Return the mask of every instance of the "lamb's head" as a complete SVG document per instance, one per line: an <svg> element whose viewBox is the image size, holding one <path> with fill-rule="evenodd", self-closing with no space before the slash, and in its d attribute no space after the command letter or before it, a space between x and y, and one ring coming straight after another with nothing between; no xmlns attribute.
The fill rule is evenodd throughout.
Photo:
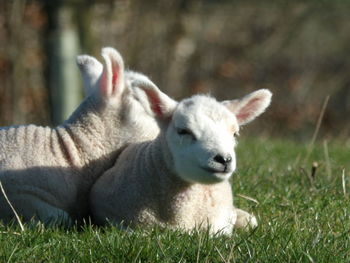
<svg viewBox="0 0 350 263"><path fill-rule="evenodd" d="M189 98L185 99L178 103L159 93L154 89L148 89L146 91L152 106L153 111L163 127L161 132L163 132L173 161L176 174L186 181L191 182L206 183L204 184L216 183L228 179L236 168L236 159L234 149L236 142L236 135L238 135L239 127L251 121L265 110L270 103L271 97L271 92L267 90L258 90L238 100L219 102L211 97L203 95L196 95Z"/></svg>
<svg viewBox="0 0 350 263"><path fill-rule="evenodd" d="M88 55L84 55L78 56L76 60L84 82L86 100L92 102L95 106L94 111L99 112L100 119L105 119L107 123L103 126L109 127L109 136L112 140L114 132L118 137L123 136L123 142L128 142L128 138L134 140L152 139L157 134L159 129L154 119L149 113L150 106L144 92L140 88L141 86L157 88L151 80L142 74L125 70L123 58L115 49L107 47L102 49L103 64L93 57Z"/></svg>
<svg viewBox="0 0 350 263"><path fill-rule="evenodd" d="M235 140L234 136L238 134L239 128L234 115L224 106L211 97L201 95L197 95L180 102L173 114L171 122L167 130L167 141L172 154L177 174L186 180L194 182L209 183L214 183L229 178L236 167L235 152L234 153Z"/></svg>

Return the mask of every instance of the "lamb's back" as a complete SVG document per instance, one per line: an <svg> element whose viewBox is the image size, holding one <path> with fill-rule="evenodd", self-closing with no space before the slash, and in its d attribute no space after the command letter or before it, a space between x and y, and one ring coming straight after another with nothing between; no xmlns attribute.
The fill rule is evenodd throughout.
<svg viewBox="0 0 350 263"><path fill-rule="evenodd" d="M14 126L0 128L0 171L16 169L24 169L29 167L63 165L67 162L63 152L62 151L62 146L56 130L48 127L43 127L32 125Z"/></svg>

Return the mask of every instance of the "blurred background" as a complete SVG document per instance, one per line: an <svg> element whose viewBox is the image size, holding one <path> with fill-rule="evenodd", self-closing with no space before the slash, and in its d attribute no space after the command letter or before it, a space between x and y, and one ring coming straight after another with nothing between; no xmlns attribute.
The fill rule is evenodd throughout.
<svg viewBox="0 0 350 263"><path fill-rule="evenodd" d="M350 1L287 1L233 0L162 0L156 1L134 0L60 0L33 1L27 0L4 1L0 2L0 126L32 123L40 125L56 125L68 116L82 100L83 96L81 80L75 62L75 55L85 53L100 57L100 48L106 46L113 46L121 52L128 68L146 74L164 91L172 97L178 99L200 92L209 93L221 100L236 98L257 89L268 88L274 93L272 105L264 115L244 129L244 133L263 136L290 137L300 140L310 140L323 107L325 107L319 136L335 138L348 139L350 132Z"/></svg>

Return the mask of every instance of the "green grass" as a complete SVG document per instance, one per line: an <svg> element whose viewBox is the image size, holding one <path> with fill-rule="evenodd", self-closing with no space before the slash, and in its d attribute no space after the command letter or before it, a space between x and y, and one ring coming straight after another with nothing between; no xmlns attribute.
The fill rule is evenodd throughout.
<svg viewBox="0 0 350 263"><path fill-rule="evenodd" d="M350 144L335 142L316 144L307 161L307 145L290 141L248 139L240 142L237 149L238 169L232 179L236 206L252 212L258 217L259 227L252 231L237 231L230 237L209 237L206 232L195 232L191 235L175 231L160 229L137 229L133 231L123 231L113 227L100 228L87 226L82 230L45 229L39 226L20 231L19 227L14 226L10 227L0 226L0 262L270 262L350 262L350 205L349 201L350 183ZM314 178L311 177L311 167L314 161L319 163ZM343 186L342 172L345 168L345 194ZM258 201L256 202L243 197L248 196Z"/></svg>

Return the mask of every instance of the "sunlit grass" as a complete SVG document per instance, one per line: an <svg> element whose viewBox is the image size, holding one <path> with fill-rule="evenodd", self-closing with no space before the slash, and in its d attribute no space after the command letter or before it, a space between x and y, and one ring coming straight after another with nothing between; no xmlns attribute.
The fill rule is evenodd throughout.
<svg viewBox="0 0 350 263"><path fill-rule="evenodd" d="M231 237L219 236L210 238L207 232L195 232L191 234L161 229L140 229L125 231L112 227L100 228L88 225L82 229L45 229L41 226L28 228L23 231L17 226L8 227L0 226L0 262L270 262L350 262L350 207L349 203L350 181L350 146L337 142L328 142L326 148L323 142L316 144L307 161L307 145L291 141L266 139L262 140L247 139L240 142L237 149L238 168L232 179L236 206L251 212L257 216L260 227L251 231L237 230ZM318 165L312 176L312 165L315 161Z"/></svg>

